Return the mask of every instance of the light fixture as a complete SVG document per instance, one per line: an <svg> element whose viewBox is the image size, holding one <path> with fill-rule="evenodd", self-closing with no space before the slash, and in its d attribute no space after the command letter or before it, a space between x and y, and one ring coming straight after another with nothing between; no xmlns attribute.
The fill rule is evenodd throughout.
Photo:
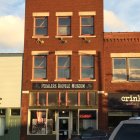
<svg viewBox="0 0 140 140"><path fill-rule="evenodd" d="M36 41L37 44L44 44L44 40L42 40L39 38L37 38Z"/></svg>
<svg viewBox="0 0 140 140"><path fill-rule="evenodd" d="M81 38L87 43L90 43L91 41L91 40L86 38L86 37Z"/></svg>
<svg viewBox="0 0 140 140"><path fill-rule="evenodd" d="M67 40L63 40L65 39L62 37L58 39L62 42L60 43L67 43Z"/></svg>

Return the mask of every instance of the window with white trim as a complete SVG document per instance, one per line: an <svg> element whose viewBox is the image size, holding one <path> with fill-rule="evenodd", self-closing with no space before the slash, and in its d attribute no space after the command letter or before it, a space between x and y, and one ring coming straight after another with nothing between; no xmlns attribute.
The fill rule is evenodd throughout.
<svg viewBox="0 0 140 140"><path fill-rule="evenodd" d="M80 72L81 70L80 74L81 73L80 77L82 78L80 79L94 79L95 77L94 70L95 72L94 63L95 63L94 60L95 62L94 57L93 55L81 55L81 66L80 70L81 68Z"/></svg>
<svg viewBox="0 0 140 140"><path fill-rule="evenodd" d="M70 75L71 62L70 57L69 55L64 55L60 56L62 55L59 56L58 54L57 59L57 79L70 79L71 76Z"/></svg>
<svg viewBox="0 0 140 140"><path fill-rule="evenodd" d="M39 17L41 16L37 16L35 17L34 18L34 36L48 36L48 17L42 17L44 16Z"/></svg>
<svg viewBox="0 0 140 140"><path fill-rule="evenodd" d="M122 58L113 58L113 80L120 81L140 81L140 58L126 58L128 57L124 58L124 57Z"/></svg>
<svg viewBox="0 0 140 140"><path fill-rule="evenodd" d="M58 18L57 32L57 35L60 36L70 36L71 34L71 17L69 16L61 16L56 18Z"/></svg>
<svg viewBox="0 0 140 140"><path fill-rule="evenodd" d="M81 35L90 35L90 36L94 35L94 16L81 16L80 19L81 21L80 22L81 26L80 24L80 29Z"/></svg>
<svg viewBox="0 0 140 140"><path fill-rule="evenodd" d="M47 79L47 73L46 75L47 69L47 63L46 65L47 61L47 56L46 55L44 56L40 55L37 55L33 56L33 79Z"/></svg>

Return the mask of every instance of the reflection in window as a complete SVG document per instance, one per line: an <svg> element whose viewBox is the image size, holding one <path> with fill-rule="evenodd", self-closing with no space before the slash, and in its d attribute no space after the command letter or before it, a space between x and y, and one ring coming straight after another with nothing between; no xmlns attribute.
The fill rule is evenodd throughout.
<svg viewBox="0 0 140 140"><path fill-rule="evenodd" d="M91 55L82 55L81 58L81 78L84 79L93 79L94 77L94 57Z"/></svg>
<svg viewBox="0 0 140 140"><path fill-rule="evenodd" d="M87 93L85 92L81 92L80 95L80 105L82 106L86 106L87 104Z"/></svg>
<svg viewBox="0 0 140 140"><path fill-rule="evenodd" d="M93 35L94 33L94 17L92 16L84 16L86 17L81 17L81 35Z"/></svg>
<svg viewBox="0 0 140 140"><path fill-rule="evenodd" d="M139 81L140 79L140 58L113 58L113 80L122 80Z"/></svg>
<svg viewBox="0 0 140 140"><path fill-rule="evenodd" d="M33 74L33 78L36 79L46 79L46 63L47 59L46 56L34 56L34 61Z"/></svg>
<svg viewBox="0 0 140 140"><path fill-rule="evenodd" d="M78 104L78 94L74 92L68 92L68 105L71 106L77 106Z"/></svg>
<svg viewBox="0 0 140 140"><path fill-rule="evenodd" d="M48 18L46 17L36 17L35 20L35 25L34 29L35 35L39 35L44 36L48 35Z"/></svg>
<svg viewBox="0 0 140 140"><path fill-rule="evenodd" d="M58 17L58 35L67 36L71 34L70 32L71 32L70 30L71 26L70 28L71 24L71 18L69 17Z"/></svg>
<svg viewBox="0 0 140 140"><path fill-rule="evenodd" d="M36 110L29 112L31 113L30 116L31 114L29 129L30 134L47 134L46 125L46 111L38 110L37 111Z"/></svg>
<svg viewBox="0 0 140 140"><path fill-rule="evenodd" d="M89 105L97 105L97 96L95 92L89 92Z"/></svg>
<svg viewBox="0 0 140 140"><path fill-rule="evenodd" d="M48 106L57 106L58 104L58 100L59 94L56 92L49 92L48 95Z"/></svg>
<svg viewBox="0 0 140 140"><path fill-rule="evenodd" d="M58 78L62 79L60 78L65 79L69 79L70 77L70 57L68 56L58 56Z"/></svg>

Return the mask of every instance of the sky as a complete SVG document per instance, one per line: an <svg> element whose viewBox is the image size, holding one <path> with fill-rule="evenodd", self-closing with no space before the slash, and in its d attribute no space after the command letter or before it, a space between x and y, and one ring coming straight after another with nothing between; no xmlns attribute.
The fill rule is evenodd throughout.
<svg viewBox="0 0 140 140"><path fill-rule="evenodd" d="M25 4L25 0L0 0L0 49L0 53L21 53L23 52L24 40L24 22ZM140 32L140 5L140 0L104 0L104 32Z"/></svg>

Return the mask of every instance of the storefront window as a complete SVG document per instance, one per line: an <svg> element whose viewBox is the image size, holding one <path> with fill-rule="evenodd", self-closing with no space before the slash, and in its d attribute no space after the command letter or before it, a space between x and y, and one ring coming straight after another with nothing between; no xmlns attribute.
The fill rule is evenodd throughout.
<svg viewBox="0 0 140 140"><path fill-rule="evenodd" d="M61 92L60 101L60 105L64 105L65 107L66 103L66 96L65 92Z"/></svg>
<svg viewBox="0 0 140 140"><path fill-rule="evenodd" d="M96 111L94 110L80 110L79 113L79 129L80 133L85 130L90 128L91 129L96 129L97 125L96 127L96 120L97 122L96 117Z"/></svg>
<svg viewBox="0 0 140 140"><path fill-rule="evenodd" d="M78 104L78 94L75 92L69 92L68 95L68 105L71 106L77 106Z"/></svg>
<svg viewBox="0 0 140 140"><path fill-rule="evenodd" d="M96 92L89 92L89 105L97 105L97 98L96 100L97 97L95 93Z"/></svg>
<svg viewBox="0 0 140 140"><path fill-rule="evenodd" d="M82 106L86 106L87 104L87 93L85 92L81 92L80 95L80 105Z"/></svg>
<svg viewBox="0 0 140 140"><path fill-rule="evenodd" d="M58 104L58 100L59 94L56 92L49 92L48 95L48 106L57 106Z"/></svg>

